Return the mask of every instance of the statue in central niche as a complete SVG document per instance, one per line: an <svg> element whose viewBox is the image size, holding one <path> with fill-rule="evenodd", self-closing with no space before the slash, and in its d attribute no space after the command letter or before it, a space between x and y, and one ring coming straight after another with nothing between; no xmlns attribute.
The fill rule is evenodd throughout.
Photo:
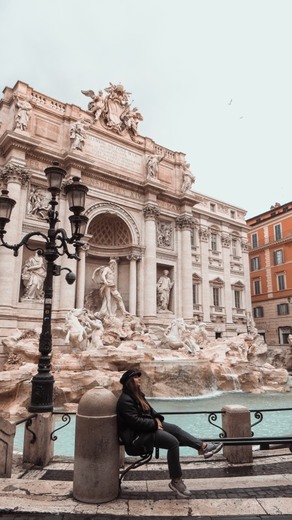
<svg viewBox="0 0 292 520"><path fill-rule="evenodd" d="M122 297L116 286L116 270L117 264L115 260L111 259L108 265L99 267L93 272L92 279L97 284L98 294L102 303L99 312L99 316L108 316L125 315L129 314L126 310Z"/></svg>

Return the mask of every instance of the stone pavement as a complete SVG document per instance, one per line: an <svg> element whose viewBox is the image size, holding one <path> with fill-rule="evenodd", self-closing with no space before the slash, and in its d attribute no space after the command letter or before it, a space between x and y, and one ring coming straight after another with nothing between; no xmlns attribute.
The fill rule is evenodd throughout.
<svg viewBox="0 0 292 520"><path fill-rule="evenodd" d="M253 464L249 464L237 466L228 464L221 454L217 454L207 462L201 457L182 459L185 484L193 493L190 499L177 498L168 486L169 481L165 460L161 459L152 461L146 466L130 471L122 484L120 495L116 500L99 505L80 503L72 497L73 478L73 459L66 460L55 457L44 470L24 470L18 460L14 463L12 479L0 479L0 519L5 520L130 520L140 518L151 520L180 520L193 518L203 520L281 520L292 520L292 453L287 449L275 450L254 452Z"/></svg>

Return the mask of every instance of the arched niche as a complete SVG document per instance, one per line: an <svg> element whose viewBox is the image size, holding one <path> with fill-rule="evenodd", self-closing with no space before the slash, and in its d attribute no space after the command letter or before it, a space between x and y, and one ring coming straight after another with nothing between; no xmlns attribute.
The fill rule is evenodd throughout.
<svg viewBox="0 0 292 520"><path fill-rule="evenodd" d="M92 276L96 268L107 264L112 257L117 260L117 287L122 296L125 305L127 309L129 308L130 292L130 260L134 255L137 259L141 257L140 234L137 224L131 215L122 208L115 204L111 203L100 203L93 206L86 211L89 221L87 230L88 244L88 250L86 260L85 291L86 296L96 288Z"/></svg>

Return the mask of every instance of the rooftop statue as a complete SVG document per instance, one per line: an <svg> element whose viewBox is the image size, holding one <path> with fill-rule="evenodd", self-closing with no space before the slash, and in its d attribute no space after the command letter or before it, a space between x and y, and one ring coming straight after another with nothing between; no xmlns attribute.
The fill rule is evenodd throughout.
<svg viewBox="0 0 292 520"><path fill-rule="evenodd" d="M111 82L109 87L105 88L106 95L104 96L103 91L99 90L97 95L93 90L82 90L81 92L86 96L92 99L88 105L88 111L92 113L94 117L94 121L99 121L106 127L120 134L127 130L132 140L137 140L138 130L138 123L144 119L136 107L132 109L129 100L129 96L131 93L126 91L122 84L113 85Z"/></svg>
<svg viewBox="0 0 292 520"><path fill-rule="evenodd" d="M99 121L98 120L103 110L105 102L103 95L103 91L99 90L97 95L95 94L93 90L83 91L84 90L80 91L85 95L92 98L92 100L88 105L88 109L94 116L95 121Z"/></svg>
<svg viewBox="0 0 292 520"><path fill-rule="evenodd" d="M15 116L15 128L18 129L23 130L23 131L27 130L28 123L31 115L32 106L28 100L28 97L23 100L21 100L15 93L14 97L15 99L15 103L17 110L17 112Z"/></svg>
<svg viewBox="0 0 292 520"><path fill-rule="evenodd" d="M131 110L129 106L128 108L124 115L123 116L123 121L127 129L132 137L133 137L137 136L138 132L137 128L138 126L138 122L143 120L143 119L142 115L138 112L138 108L136 108L136 107Z"/></svg>
<svg viewBox="0 0 292 520"><path fill-rule="evenodd" d="M72 124L71 128L70 129L70 134L71 146L73 150L78 150L82 151L85 143L86 135L86 130L90 128L90 125L86 125L84 120L85 119L81 118L79 120Z"/></svg>
<svg viewBox="0 0 292 520"><path fill-rule="evenodd" d="M183 179L181 191L184 193L191 189L193 184L195 181L195 177L189 169L190 165L189 163L185 163L183 166Z"/></svg>
<svg viewBox="0 0 292 520"><path fill-rule="evenodd" d="M163 154L158 154L146 155L147 174L147 178L149 179L153 179L157 178L159 164L163 159L165 156L164 152Z"/></svg>

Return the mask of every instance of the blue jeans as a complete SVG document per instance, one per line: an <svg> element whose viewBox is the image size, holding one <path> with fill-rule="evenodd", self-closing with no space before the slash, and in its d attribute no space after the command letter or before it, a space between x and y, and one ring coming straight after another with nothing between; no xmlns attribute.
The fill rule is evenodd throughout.
<svg viewBox="0 0 292 520"><path fill-rule="evenodd" d="M187 446L199 450L203 444L202 440L194 437L176 425L164 422L163 423L163 430L158 430L153 434L140 434L139 438L135 444L136 447L142 446L150 435L154 436L154 447L168 450L167 451L167 460L170 478L172 479L181 478L182 472L179 457L179 446Z"/></svg>

